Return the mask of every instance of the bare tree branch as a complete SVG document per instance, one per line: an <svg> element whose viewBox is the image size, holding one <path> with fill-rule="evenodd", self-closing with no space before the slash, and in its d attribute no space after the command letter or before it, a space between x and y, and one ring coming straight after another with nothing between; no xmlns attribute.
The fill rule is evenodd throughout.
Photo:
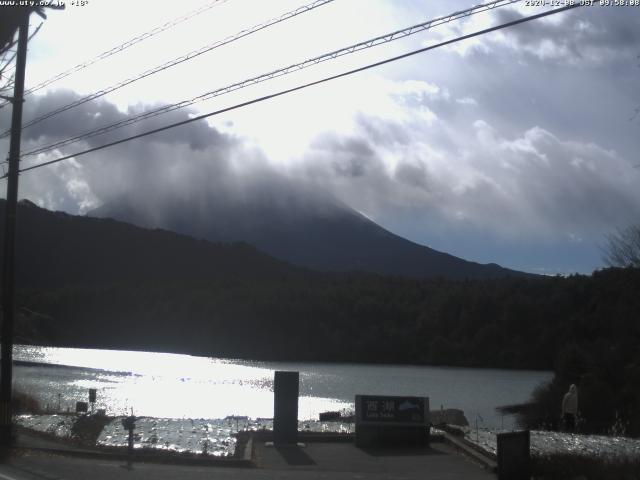
<svg viewBox="0 0 640 480"><path fill-rule="evenodd" d="M640 224L638 225L633 225L623 229L619 229L614 233L607 235L607 243L603 248L603 258L608 266L617 267L640 267Z"/></svg>

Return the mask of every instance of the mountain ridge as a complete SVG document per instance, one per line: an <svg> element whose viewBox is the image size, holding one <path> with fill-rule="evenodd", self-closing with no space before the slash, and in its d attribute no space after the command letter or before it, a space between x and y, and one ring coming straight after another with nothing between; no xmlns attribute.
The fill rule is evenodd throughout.
<svg viewBox="0 0 640 480"><path fill-rule="evenodd" d="M90 217L111 218L147 228L159 228L213 241L241 241L249 244L273 257L291 264L321 271L353 271L404 276L418 278L479 279L534 275L506 268L494 263L483 264L459 258L406 239L384 228L360 213L335 199L316 194L305 196L305 192L290 189L284 193L241 198L223 197L191 199L166 196L143 202L127 199L105 204L88 213Z"/></svg>
<svg viewBox="0 0 640 480"><path fill-rule="evenodd" d="M296 273L297 269L273 258L244 243L215 243L160 229L147 229L114 220L71 215L63 212L54 212L37 206L30 201L20 200L18 207L16 254L16 281L18 288L63 287L67 285L88 285L144 282L170 280L176 282L207 282L213 280L243 277L262 278ZM5 215L6 201L0 199L0 217ZM4 230L0 234L0 244L4 242Z"/></svg>

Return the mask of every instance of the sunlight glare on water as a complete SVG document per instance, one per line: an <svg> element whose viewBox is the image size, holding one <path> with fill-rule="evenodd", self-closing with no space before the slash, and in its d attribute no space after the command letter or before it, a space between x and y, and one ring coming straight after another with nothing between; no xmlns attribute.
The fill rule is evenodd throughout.
<svg viewBox="0 0 640 480"><path fill-rule="evenodd" d="M31 394L49 411L75 409L75 401L88 401L88 390L93 387L99 392L95 407L111 415L131 414L163 418L223 418L233 415L241 415L253 418L269 418L273 416L273 378L275 370L300 371L299 420L317 419L320 412L353 409L354 395L359 394L404 395L430 396L431 409L448 408L463 409L470 423L481 417L484 427L511 427L513 419L499 416L494 410L496 406L526 402L535 387L551 378L550 372L393 365L269 362L219 359L160 353L22 346L16 346L15 360L33 363L17 366L14 375L16 388Z"/></svg>
<svg viewBox="0 0 640 480"><path fill-rule="evenodd" d="M57 393L61 394L61 409L73 408L77 400L87 400L87 392L92 387L99 391L96 408L104 408L109 415L122 415L131 413L148 416L170 418L222 418L232 415L248 415L254 418L269 418L273 416L273 369L240 364L227 360L166 353L18 346L16 350L16 360L44 363L51 365L78 368L32 367L19 367L16 381L19 388L33 394L46 406L56 410L58 404ZM320 412L329 409L337 410L349 407L349 402L300 395L299 418L316 418ZM47 387L43 392L44 378L48 378ZM55 377L62 377L58 383Z"/></svg>

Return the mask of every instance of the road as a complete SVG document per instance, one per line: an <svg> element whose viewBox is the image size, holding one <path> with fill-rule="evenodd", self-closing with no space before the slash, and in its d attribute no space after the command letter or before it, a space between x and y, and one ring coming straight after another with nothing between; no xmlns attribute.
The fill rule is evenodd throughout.
<svg viewBox="0 0 640 480"><path fill-rule="evenodd" d="M267 448L263 445L256 446L256 468L238 468L203 466L191 466L153 463L135 463L129 466L125 462L99 458L81 458L31 451L14 454L0 467L0 480L107 480L120 479L135 480L152 479L156 480L173 479L194 480L211 479L260 480L283 479L322 479L326 480L379 479L400 479L411 480L421 478L448 480L494 480L495 476L443 445L436 446L427 454L413 455L409 454L391 455L362 452L351 445L319 444L309 444L306 448L289 450Z"/></svg>

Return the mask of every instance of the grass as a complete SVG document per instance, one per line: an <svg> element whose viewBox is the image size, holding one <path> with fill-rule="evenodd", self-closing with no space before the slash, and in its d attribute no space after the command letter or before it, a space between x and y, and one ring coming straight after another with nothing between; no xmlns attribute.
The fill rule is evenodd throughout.
<svg viewBox="0 0 640 480"><path fill-rule="evenodd" d="M532 470L533 478L540 480L556 480L575 479L598 480L640 480L640 458L601 458L572 454L554 454L552 455L537 456L532 458Z"/></svg>

